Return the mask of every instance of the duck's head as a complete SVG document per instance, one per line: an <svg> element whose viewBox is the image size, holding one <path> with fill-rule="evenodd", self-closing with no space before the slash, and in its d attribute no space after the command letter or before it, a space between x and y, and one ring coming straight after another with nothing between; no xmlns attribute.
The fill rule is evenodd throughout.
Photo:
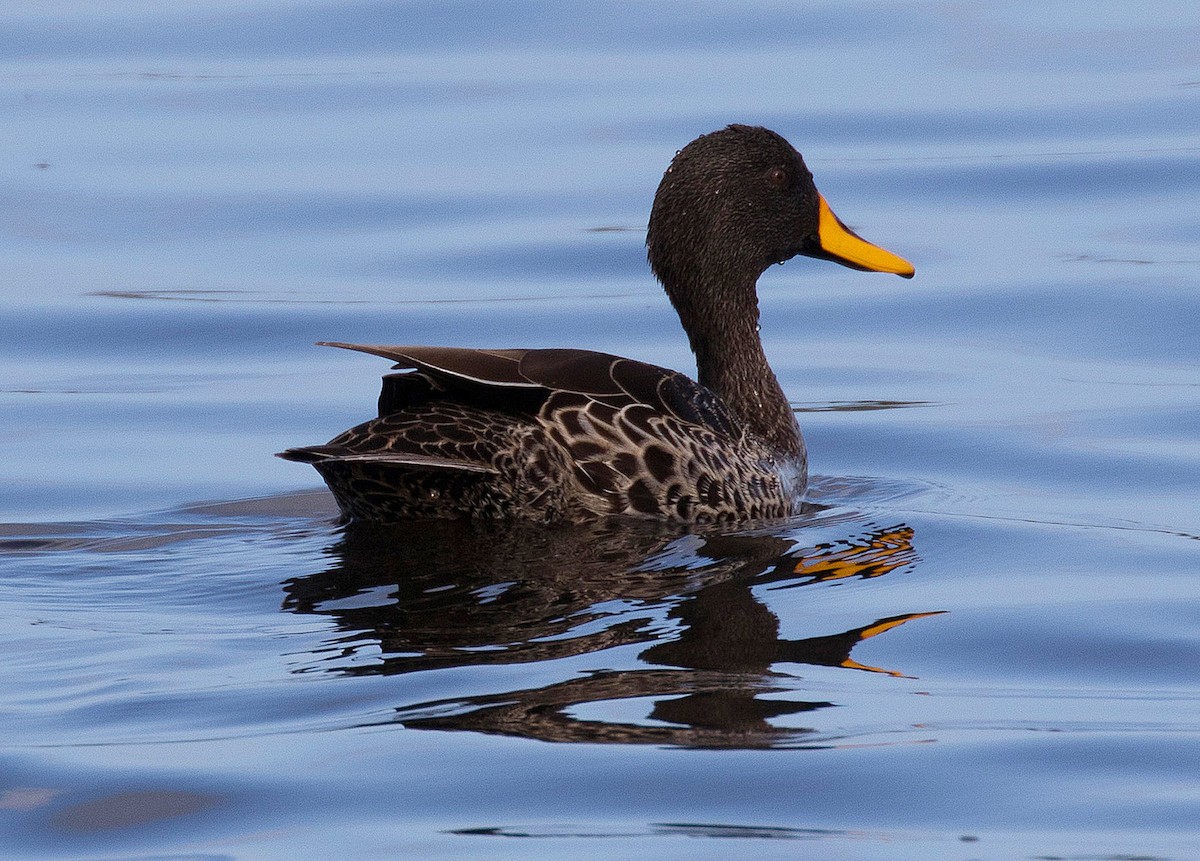
<svg viewBox="0 0 1200 861"><path fill-rule="evenodd" d="M647 234L648 258L655 273L679 307L677 292L706 284L728 288L739 284L752 286L767 267L801 254L830 260L852 268L913 277L914 267L905 260L860 238L837 218L817 190L802 157L783 137L765 128L735 125L700 137L678 152L664 175L654 201Z"/></svg>

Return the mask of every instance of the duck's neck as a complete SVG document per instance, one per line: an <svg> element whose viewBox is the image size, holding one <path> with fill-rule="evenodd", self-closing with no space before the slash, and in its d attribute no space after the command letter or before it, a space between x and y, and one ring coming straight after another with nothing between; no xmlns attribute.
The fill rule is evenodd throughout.
<svg viewBox="0 0 1200 861"><path fill-rule="evenodd" d="M698 381L719 396L747 429L786 456L799 457L803 451L803 442L791 407L765 356L759 332L757 298L754 279L744 283L730 282L691 287L684 292L668 289L688 336L697 361ZM689 300L678 301L685 295Z"/></svg>

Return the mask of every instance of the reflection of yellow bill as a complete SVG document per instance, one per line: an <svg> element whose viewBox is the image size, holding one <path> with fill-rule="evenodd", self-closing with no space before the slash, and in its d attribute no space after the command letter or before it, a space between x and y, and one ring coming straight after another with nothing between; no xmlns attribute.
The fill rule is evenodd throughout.
<svg viewBox="0 0 1200 861"><path fill-rule="evenodd" d="M887 631L913 619L929 617L943 614L945 611L926 612L906 614L881 620L860 630L859 642ZM839 665L844 668L861 670L871 672L880 673L899 678L912 678L900 672L862 664L848 656Z"/></svg>
<svg viewBox="0 0 1200 861"><path fill-rule="evenodd" d="M916 273L913 265L904 259L861 238L843 224L830 208L823 196L818 195L819 208L818 238L821 249L829 258L846 266L863 270L891 273L910 279Z"/></svg>
<svg viewBox="0 0 1200 861"><path fill-rule="evenodd" d="M914 613L888 618L862 629L861 634L861 639L872 637L903 624L913 619L940 615L947 611L929 611L931 612Z"/></svg>
<svg viewBox="0 0 1200 861"><path fill-rule="evenodd" d="M855 577L873 578L888 573L904 565L914 562L916 558L912 545L913 530L905 526L898 526L890 530L873 533L864 544L847 544L841 547L825 545L817 555L803 557L796 561L793 568L795 574L812 578L818 581L825 581Z"/></svg>

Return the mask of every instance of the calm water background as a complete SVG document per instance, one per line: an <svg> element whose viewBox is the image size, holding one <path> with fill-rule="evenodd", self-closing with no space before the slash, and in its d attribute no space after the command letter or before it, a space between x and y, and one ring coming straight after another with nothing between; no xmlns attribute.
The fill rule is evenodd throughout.
<svg viewBox="0 0 1200 861"><path fill-rule="evenodd" d="M1194 3L511 3L233 2L88 4L63 0L0 12L0 530L0 856L18 858L686 858L941 859L1200 857L1200 205L1200 6ZM766 124L794 141L842 218L918 266L912 283L800 259L766 273L761 288L767 351L804 424L816 478L811 516L750 531L681 535L634 528L478 535L453 528L344 533L312 471L270 457L285 446L319 442L370 415L383 363L310 346L314 340L593 347L691 371L685 339L644 263L643 230L655 184L677 147L732 120Z"/></svg>

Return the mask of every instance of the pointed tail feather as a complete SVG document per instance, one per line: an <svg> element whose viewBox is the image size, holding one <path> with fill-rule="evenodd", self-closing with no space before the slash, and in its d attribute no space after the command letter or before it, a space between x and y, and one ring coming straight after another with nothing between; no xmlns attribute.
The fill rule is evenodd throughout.
<svg viewBox="0 0 1200 861"><path fill-rule="evenodd" d="M482 464L418 454L397 452L353 452L337 446L320 445L306 447L290 448L275 455L289 461L313 464L335 464L368 463L422 471L449 471L453 472L498 475L499 471L492 467Z"/></svg>

